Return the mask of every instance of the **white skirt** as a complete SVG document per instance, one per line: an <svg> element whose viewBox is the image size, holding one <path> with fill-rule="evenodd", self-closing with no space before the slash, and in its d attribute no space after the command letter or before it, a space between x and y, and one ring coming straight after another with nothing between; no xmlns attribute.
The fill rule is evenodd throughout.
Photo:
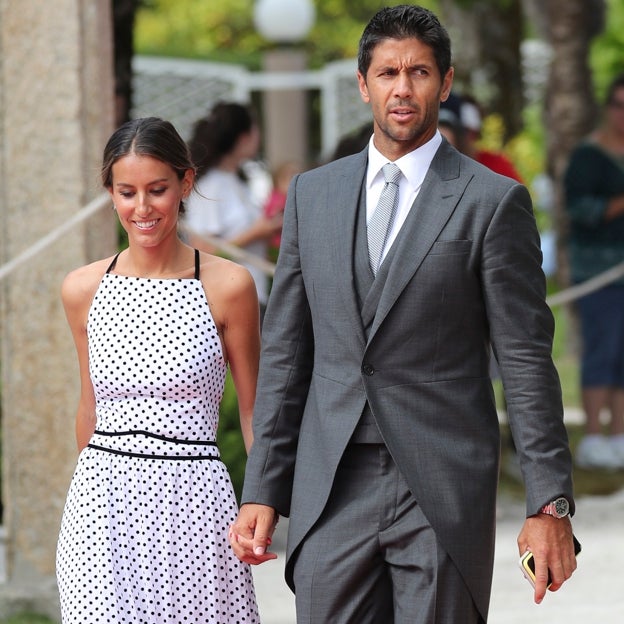
<svg viewBox="0 0 624 624"><path fill-rule="evenodd" d="M227 469L218 458L218 450L213 446L175 445L176 449L159 439L152 458L143 453L153 440L112 439L96 433L91 442L94 446L115 447L114 452L87 447L80 455L67 498L57 548L57 577L60 593L63 624L119 623L152 624L167 622L260 623L250 568L235 557L228 542L228 530L237 513L237 504ZM130 449L138 445L142 447L138 458Z"/></svg>

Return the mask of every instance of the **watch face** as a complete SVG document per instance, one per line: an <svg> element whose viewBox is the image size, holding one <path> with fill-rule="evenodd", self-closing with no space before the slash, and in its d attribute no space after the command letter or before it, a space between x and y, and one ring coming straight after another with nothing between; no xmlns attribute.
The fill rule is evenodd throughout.
<svg viewBox="0 0 624 624"><path fill-rule="evenodd" d="M555 510L557 517L562 517L566 516L569 512L569 504L566 498L561 497L554 501Z"/></svg>

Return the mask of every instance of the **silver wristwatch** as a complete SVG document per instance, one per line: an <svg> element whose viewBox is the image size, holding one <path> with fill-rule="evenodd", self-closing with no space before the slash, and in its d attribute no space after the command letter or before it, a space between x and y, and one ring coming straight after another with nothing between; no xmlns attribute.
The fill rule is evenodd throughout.
<svg viewBox="0 0 624 624"><path fill-rule="evenodd" d="M541 508L540 513L547 514L559 519L563 518L570 514L570 508L569 501L564 497L559 497Z"/></svg>

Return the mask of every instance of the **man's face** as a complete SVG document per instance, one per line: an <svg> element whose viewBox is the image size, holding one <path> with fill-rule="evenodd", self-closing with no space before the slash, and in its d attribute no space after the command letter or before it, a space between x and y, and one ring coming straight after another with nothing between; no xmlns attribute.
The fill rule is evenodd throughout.
<svg viewBox="0 0 624 624"><path fill-rule="evenodd" d="M446 100L451 90L453 74L452 68L441 79L432 49L415 38L382 40L373 50L371 63L365 77L358 71L359 88L363 101L371 104L374 121L374 143L377 149L389 159L395 160L425 143L435 134L440 102Z"/></svg>

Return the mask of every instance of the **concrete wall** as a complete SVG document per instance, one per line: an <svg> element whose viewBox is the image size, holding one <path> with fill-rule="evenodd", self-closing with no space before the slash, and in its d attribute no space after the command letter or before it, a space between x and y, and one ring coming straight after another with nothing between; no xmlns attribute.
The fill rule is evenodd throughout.
<svg viewBox="0 0 624 624"><path fill-rule="evenodd" d="M101 191L98 175L102 149L113 127L112 30L109 0L0 0L0 263L7 262L76 212ZM115 243L115 222L111 211L103 211L0 282L2 394L2 476L3 522L6 532L6 583L0 586L0 617L25 607L58 617L54 572L55 547L64 500L76 458L74 419L79 387L74 349L59 297L60 282L69 270L113 251Z"/></svg>

